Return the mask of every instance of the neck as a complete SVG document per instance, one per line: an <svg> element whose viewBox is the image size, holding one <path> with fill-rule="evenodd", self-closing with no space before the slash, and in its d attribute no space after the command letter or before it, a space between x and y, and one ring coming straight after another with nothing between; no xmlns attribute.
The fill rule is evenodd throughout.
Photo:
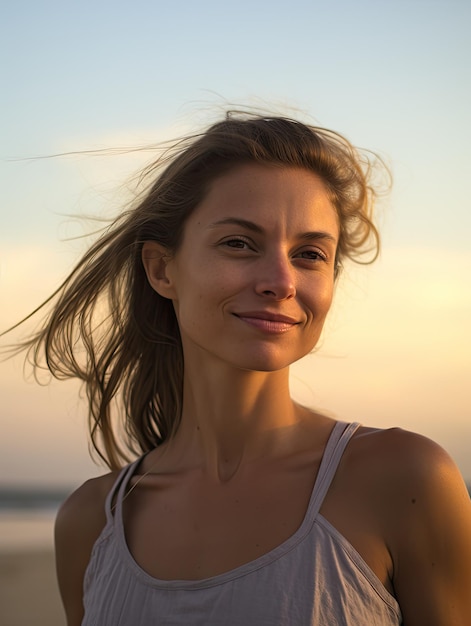
<svg viewBox="0 0 471 626"><path fill-rule="evenodd" d="M290 435L301 419L302 409L292 401L289 392L289 368L275 372L258 372L229 369L219 364L210 371L185 371L183 406L181 425L171 442L170 447L191 466L199 468L220 480L229 480L244 462L277 454L289 445Z"/></svg>

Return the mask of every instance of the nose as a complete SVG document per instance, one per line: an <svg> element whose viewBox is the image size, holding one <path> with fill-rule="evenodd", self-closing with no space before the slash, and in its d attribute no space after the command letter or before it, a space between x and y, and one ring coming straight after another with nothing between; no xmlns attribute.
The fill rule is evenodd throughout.
<svg viewBox="0 0 471 626"><path fill-rule="evenodd" d="M294 269L289 258L284 254L279 253L277 254L268 256L262 260L257 271L256 282L256 291L258 295L276 300L292 299L296 294L296 287Z"/></svg>

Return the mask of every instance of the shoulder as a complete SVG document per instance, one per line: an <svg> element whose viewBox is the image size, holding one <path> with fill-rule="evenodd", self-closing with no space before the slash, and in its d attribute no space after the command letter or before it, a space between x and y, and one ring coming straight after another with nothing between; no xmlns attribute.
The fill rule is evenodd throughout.
<svg viewBox="0 0 471 626"><path fill-rule="evenodd" d="M349 469L359 473L370 487L380 489L382 494L390 500L396 511L411 505L437 506L437 497L443 502L455 495L460 499L469 500L465 483L453 459L439 444L424 436L398 428L384 430L368 428L361 428L355 436L349 451L348 460Z"/></svg>
<svg viewBox="0 0 471 626"><path fill-rule="evenodd" d="M117 471L98 478L89 480L70 495L60 508L56 518L55 529L55 545L56 565L59 588L67 619L67 623L74 626L81 623L83 615L83 607L82 600L84 575L89 562L93 547L106 523L105 503L107 495L112 488L118 476Z"/></svg>
<svg viewBox="0 0 471 626"><path fill-rule="evenodd" d="M448 453L438 444L425 436L399 428L393 428L384 430L380 429L360 427L352 442L351 451L357 462L362 458L365 465L380 471L383 478L390 477L398 481L402 478L424 480L434 480L440 477L443 472L456 472L456 465Z"/></svg>
<svg viewBox="0 0 471 626"><path fill-rule="evenodd" d="M119 472L112 472L100 477L88 480L72 493L61 506L56 517L55 530L56 536L65 536L70 533L84 538L88 535L91 539L95 540L106 522L105 507L105 501L117 478Z"/></svg>
<svg viewBox="0 0 471 626"><path fill-rule="evenodd" d="M464 480L456 464L447 452L440 445L428 438L402 429L395 428L365 435L365 439L369 439L365 446L375 460L375 468L381 478L389 496L399 512L406 513L409 520L417 514L435 512L442 517L447 506L456 513L458 509L469 510L470 500Z"/></svg>
<svg viewBox="0 0 471 626"><path fill-rule="evenodd" d="M443 449L435 442L431 439L423 435L397 427L384 429L361 426L357 432L356 438L376 447L380 447L382 452L390 450L396 453L399 448L408 452L418 452L427 454L434 453L443 453Z"/></svg>
<svg viewBox="0 0 471 626"><path fill-rule="evenodd" d="M445 486L449 486L450 482L457 482L460 488L465 487L463 479L454 461L446 450L436 442L425 436L398 428L395 428L380 432L377 437L379 450L384 457L386 464L386 468L391 470L400 480L405 481L412 487L420 485L425 488L439 489Z"/></svg>
<svg viewBox="0 0 471 626"><path fill-rule="evenodd" d="M443 448L426 437L399 429L379 431L365 429L359 432L353 443L351 466L358 467L366 485L366 493L375 504L375 510L381 520L384 538L393 562L393 584L403 612L405 621L420 624L468 624L471 617L471 598L468 593L471 582L471 501L464 481L455 463Z"/></svg>
<svg viewBox="0 0 471 626"><path fill-rule="evenodd" d="M342 497L348 497L377 520L380 531L393 552L400 553L404 547L408 551L410 540L415 530L420 530L422 537L424 528L438 536L447 531L453 532L460 524L469 526L471 518L471 502L463 477L449 454L438 444L424 436L397 428L383 430L368 428L359 428L347 449L339 474Z"/></svg>
<svg viewBox="0 0 471 626"><path fill-rule="evenodd" d="M103 476L88 480L68 497L61 506L56 517L54 532L55 538L56 558L59 565L62 558L78 561L85 568L87 564L94 544L98 538L106 523L105 501L118 476L116 471Z"/></svg>

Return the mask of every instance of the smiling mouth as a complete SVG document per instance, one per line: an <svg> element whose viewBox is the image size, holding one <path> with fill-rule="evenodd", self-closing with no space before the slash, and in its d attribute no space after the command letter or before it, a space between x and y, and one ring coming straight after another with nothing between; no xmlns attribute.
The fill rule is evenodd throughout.
<svg viewBox="0 0 471 626"><path fill-rule="evenodd" d="M292 329L299 324L299 322L291 318L281 315L276 314L252 313L245 313L241 314L235 314L240 320L257 329L268 333L277 334L284 333Z"/></svg>

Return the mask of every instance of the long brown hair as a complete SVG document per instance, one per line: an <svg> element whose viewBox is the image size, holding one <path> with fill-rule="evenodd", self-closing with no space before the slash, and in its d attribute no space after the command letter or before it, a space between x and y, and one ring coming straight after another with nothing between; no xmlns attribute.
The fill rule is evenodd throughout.
<svg viewBox="0 0 471 626"><path fill-rule="evenodd" d="M184 364L179 329L171 301L160 296L148 284L141 258L142 243L153 239L173 251L178 248L186 219L203 198L214 180L238 164L250 162L303 168L315 172L324 181L339 217L340 231L336 262L337 271L346 257L361 263L371 263L379 253L379 234L371 218L376 192L372 184L371 159L337 133L281 117L264 117L241 112L232 112L204 132L173 142L143 175L150 185L134 207L121 214L101 235L46 304L51 307L41 329L20 345L35 368L47 367L55 378L77 378L83 381L88 398L91 444L111 469L119 468L129 458L158 446L174 433L181 418Z"/></svg>

